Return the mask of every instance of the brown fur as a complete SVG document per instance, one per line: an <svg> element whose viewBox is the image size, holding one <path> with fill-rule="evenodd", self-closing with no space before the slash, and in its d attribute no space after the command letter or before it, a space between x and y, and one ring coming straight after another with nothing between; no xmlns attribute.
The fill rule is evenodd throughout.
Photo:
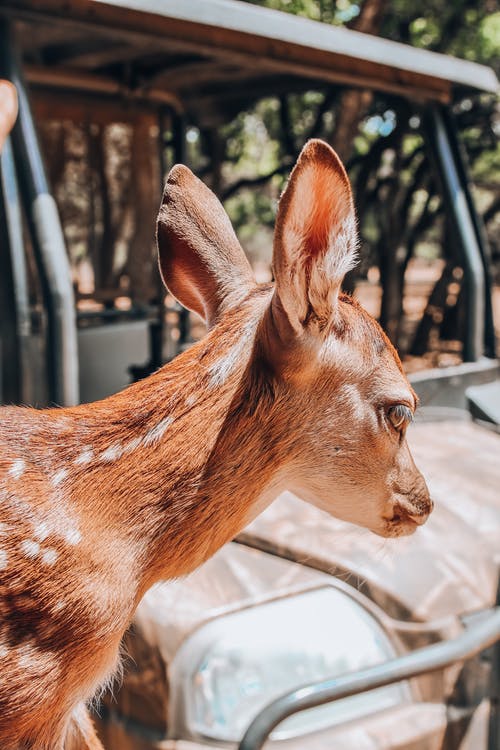
<svg viewBox="0 0 500 750"><path fill-rule="evenodd" d="M147 379L103 401L73 408L42 411L9 407L0 411L0 594L0 747L4 750L95 750L100 747L83 706L116 670L120 640L142 595L155 580L187 574L233 537L283 489L289 487L327 511L388 536L411 533L432 508L425 484L412 462L403 433L392 430L386 416L391 404L405 403L413 410L416 399L401 371L399 359L376 323L349 298L337 297L329 319L318 326L315 308L299 330L280 301L281 293L291 305L296 294L323 299L299 285L287 289L286 261L281 262L277 288L254 284L242 252L233 243L222 208L212 200L197 204L201 184L184 168L177 168L167 185L159 226L160 257L165 278L181 300L192 305L213 326L206 338ZM307 227L294 264L319 262L327 249L317 245L335 235L335 210L330 221L324 205L315 213L327 225L310 240ZM317 154L321 181L342 179L332 191L346 189L336 156L324 145L315 143L304 157L314 165ZM220 248L220 236L229 237L231 248Z"/></svg>

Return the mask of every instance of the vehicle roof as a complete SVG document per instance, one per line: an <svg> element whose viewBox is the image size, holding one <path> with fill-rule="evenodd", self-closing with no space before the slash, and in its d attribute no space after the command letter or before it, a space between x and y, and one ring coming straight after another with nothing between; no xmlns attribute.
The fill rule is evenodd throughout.
<svg viewBox="0 0 500 750"><path fill-rule="evenodd" d="M181 107L241 109L241 100L328 84L345 84L409 97L413 100L450 102L463 91L498 91L498 82L494 71L483 65L412 47L366 34L234 0L44 0L3 0L1 11L16 19L20 40L29 39L24 51L26 61L31 64L28 76L38 84L71 86L71 82L91 85L93 78L127 88L139 90L153 98L169 98Z"/></svg>

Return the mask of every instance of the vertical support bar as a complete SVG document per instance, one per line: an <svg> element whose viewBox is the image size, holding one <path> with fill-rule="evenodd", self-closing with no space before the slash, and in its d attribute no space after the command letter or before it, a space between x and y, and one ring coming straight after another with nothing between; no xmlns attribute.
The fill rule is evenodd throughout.
<svg viewBox="0 0 500 750"><path fill-rule="evenodd" d="M441 179L445 202L461 249L464 265L467 296L467 317L463 356L465 361L476 361L484 354L485 296L485 284L483 263L473 221L464 188L461 182L455 154L452 149L441 109L438 105L431 105L426 114L428 141Z"/></svg>
<svg viewBox="0 0 500 750"><path fill-rule="evenodd" d="M7 138L0 160L0 305L0 400L6 403L15 403L21 401L18 374L21 370L21 359L18 333L19 329L19 320L15 290L12 245L8 215L8 206L4 188L5 182L5 168L11 155L9 138Z"/></svg>
<svg viewBox="0 0 500 750"><path fill-rule="evenodd" d="M15 84L18 93L19 113L16 125L12 133L12 142L21 191L25 207L44 293L48 324L48 368L51 400L62 405L73 405L79 402L79 384L76 315L70 268L56 203L50 193L33 117L22 72L20 57L13 39L12 29L8 21L0 20L0 74Z"/></svg>
<svg viewBox="0 0 500 750"><path fill-rule="evenodd" d="M492 265L490 248L485 226L476 208L470 188L471 180L465 148L459 137L456 121L450 108L446 108L442 112L444 122L448 135L450 144L454 155L458 173L466 198L473 224L482 261L485 283L485 315L484 332L485 338L484 343L486 356L494 358L496 354L496 341L493 315L492 288L493 284L491 271Z"/></svg>
<svg viewBox="0 0 500 750"><path fill-rule="evenodd" d="M10 137L6 139L0 159L0 316L2 327L0 334L2 342L2 364L3 398L10 402L31 402L32 389L30 385L27 348L31 327L26 265L22 231L22 220L12 147Z"/></svg>

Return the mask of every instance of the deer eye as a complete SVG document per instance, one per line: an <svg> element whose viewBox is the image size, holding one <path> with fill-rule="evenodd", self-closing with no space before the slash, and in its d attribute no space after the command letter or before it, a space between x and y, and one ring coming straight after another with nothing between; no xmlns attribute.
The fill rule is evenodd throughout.
<svg viewBox="0 0 500 750"><path fill-rule="evenodd" d="M411 410L407 405L399 404L389 408L387 412L387 419L395 430L402 433L413 420L413 414Z"/></svg>

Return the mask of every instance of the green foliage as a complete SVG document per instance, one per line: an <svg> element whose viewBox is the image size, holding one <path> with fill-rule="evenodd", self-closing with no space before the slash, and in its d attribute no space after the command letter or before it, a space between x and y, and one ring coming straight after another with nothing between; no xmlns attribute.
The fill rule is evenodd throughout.
<svg viewBox="0 0 500 750"><path fill-rule="evenodd" d="M453 253L453 245L447 244L438 185L430 166L419 130L421 113L417 104L376 93L359 108L359 115L348 131L351 142L343 144L361 218L362 250L361 274L375 263L380 267L383 288L382 317L390 330L390 318L400 317L402 292L396 303L387 302L386 295L394 297L394 283L388 279L396 273L402 291L405 271L412 254L433 257ZM247 111L241 113L220 131L225 147L220 194L243 242L253 259L270 259L269 239L278 199L290 166L308 137L322 137L339 147L336 138L348 90L325 85L322 89L265 98ZM367 3L372 14L380 11L379 35L388 39L490 65L500 73L500 14L491 0L422 0L418 3L407 0L247 0L255 4L332 24L355 27ZM500 182L499 118L494 97L474 95L458 102L455 112L462 139L468 152L480 207L488 223L494 252L500 261L500 247L494 233L498 231L500 207L496 208L495 188ZM389 332L394 341L398 339L398 323ZM210 150L207 146L205 156L208 162Z"/></svg>
<svg viewBox="0 0 500 750"><path fill-rule="evenodd" d="M254 4L259 5L305 17L327 23L331 23L339 25L349 22L359 14L360 7L358 3L347 0L339 0L336 3L331 0L246 0Z"/></svg>
<svg viewBox="0 0 500 750"><path fill-rule="evenodd" d="M479 43L478 47L481 52L481 57L486 63L495 64L498 71L500 58L500 11L497 12L483 18L480 23L478 31L478 39ZM478 61L476 56L474 59Z"/></svg>

